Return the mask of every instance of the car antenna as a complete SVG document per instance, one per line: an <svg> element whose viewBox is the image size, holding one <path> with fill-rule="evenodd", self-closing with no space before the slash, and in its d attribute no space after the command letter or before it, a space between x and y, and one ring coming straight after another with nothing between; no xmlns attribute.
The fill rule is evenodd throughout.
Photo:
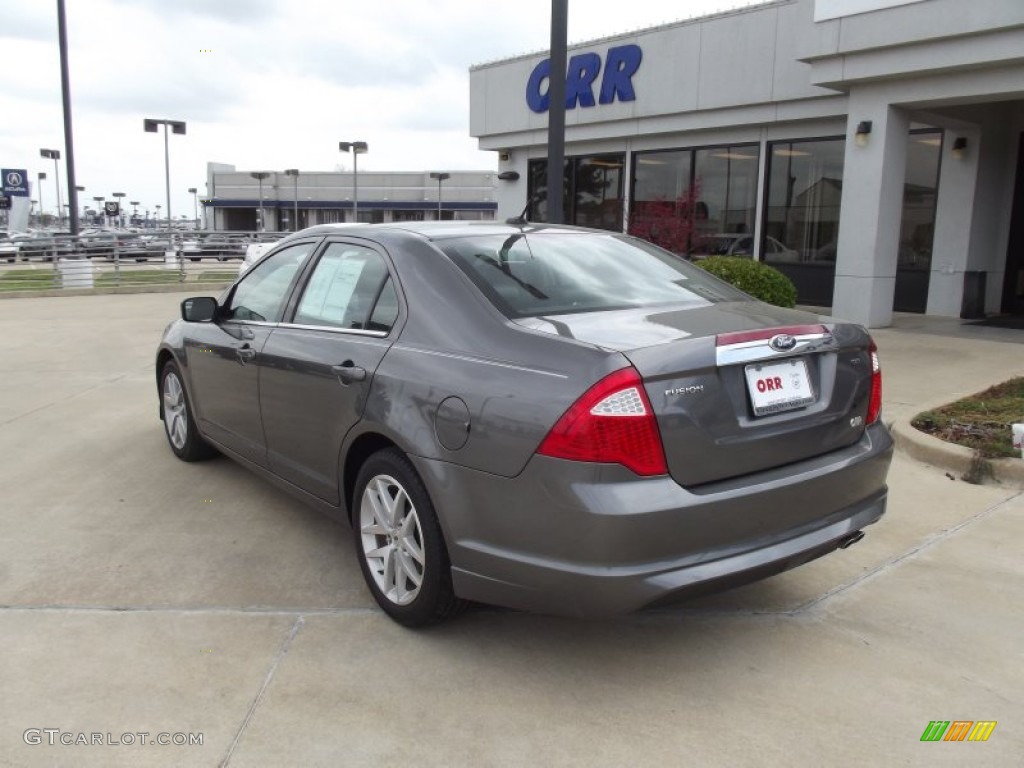
<svg viewBox="0 0 1024 768"><path fill-rule="evenodd" d="M512 226L524 226L528 223L526 215L532 205L542 199L540 193L536 193L529 198L524 208L519 216L510 218L506 220L506 223Z"/></svg>

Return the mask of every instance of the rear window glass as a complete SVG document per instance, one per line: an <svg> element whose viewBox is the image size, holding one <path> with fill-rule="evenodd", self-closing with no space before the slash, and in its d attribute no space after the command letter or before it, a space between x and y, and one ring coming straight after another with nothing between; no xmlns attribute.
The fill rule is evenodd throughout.
<svg viewBox="0 0 1024 768"><path fill-rule="evenodd" d="M618 235L553 233L516 233L510 236L482 236L449 240L436 243L507 317L514 318L644 307L665 304L745 300L749 297L674 255L642 241Z"/></svg>

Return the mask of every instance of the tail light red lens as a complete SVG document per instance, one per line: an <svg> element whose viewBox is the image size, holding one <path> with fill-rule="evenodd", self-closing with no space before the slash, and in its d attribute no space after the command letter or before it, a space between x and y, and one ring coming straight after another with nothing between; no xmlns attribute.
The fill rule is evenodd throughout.
<svg viewBox="0 0 1024 768"><path fill-rule="evenodd" d="M538 449L540 455L577 461L621 464L641 476L665 475L668 471L658 426L638 372L630 366L610 374L595 384L572 405L553 427Z"/></svg>
<svg viewBox="0 0 1024 768"><path fill-rule="evenodd" d="M869 355L871 366L871 385L868 409L866 420L866 424L872 424L878 420L881 414L882 402L882 377L877 348L873 340L869 343Z"/></svg>

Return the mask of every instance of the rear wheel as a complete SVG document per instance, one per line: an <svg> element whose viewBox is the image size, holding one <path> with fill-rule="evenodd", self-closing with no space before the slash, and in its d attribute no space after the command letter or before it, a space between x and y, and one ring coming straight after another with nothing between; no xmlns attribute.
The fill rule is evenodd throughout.
<svg viewBox="0 0 1024 768"><path fill-rule="evenodd" d="M162 415L168 440L172 450L179 459L190 462L204 460L216 454L215 449L203 440L196 430L190 403L177 365L170 361L163 366L161 377Z"/></svg>
<svg viewBox="0 0 1024 768"><path fill-rule="evenodd" d="M377 603L395 621L409 627L425 626L452 617L465 606L465 602L455 596L452 585L449 560L441 530L431 501L424 485L407 458L396 449L387 449L372 455L360 470L355 487L353 521L356 554L365 579Z"/></svg>

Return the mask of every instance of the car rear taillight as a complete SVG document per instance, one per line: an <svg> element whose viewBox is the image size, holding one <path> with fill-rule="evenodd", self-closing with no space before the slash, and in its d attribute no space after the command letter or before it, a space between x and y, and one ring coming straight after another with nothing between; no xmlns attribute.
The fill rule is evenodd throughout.
<svg viewBox="0 0 1024 768"><path fill-rule="evenodd" d="M871 366L871 385L869 402L866 423L870 425L879 419L881 413L882 401L882 378L880 364L876 345L872 339L869 345L869 355Z"/></svg>
<svg viewBox="0 0 1024 768"><path fill-rule="evenodd" d="M630 366L617 371L601 379L582 395L555 424L538 449L540 455L577 461L621 464L641 476L667 475L667 467L658 426L638 372Z"/></svg>

